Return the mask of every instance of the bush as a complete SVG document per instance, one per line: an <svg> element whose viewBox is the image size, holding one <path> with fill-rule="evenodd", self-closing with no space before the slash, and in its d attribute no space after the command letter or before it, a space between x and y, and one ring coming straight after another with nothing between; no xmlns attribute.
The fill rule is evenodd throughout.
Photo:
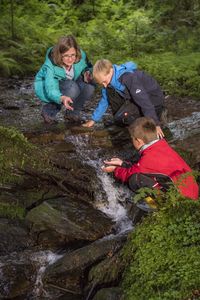
<svg viewBox="0 0 200 300"><path fill-rule="evenodd" d="M200 278L199 274L200 264L200 201L193 201L189 199L176 199L177 195L173 194L175 192L170 191L167 196L168 198L167 204L157 212L145 218L141 224L137 226L136 230L132 232L124 251L124 257L127 264L127 268L124 275L123 284L125 296L125 300L178 300L187 299L196 293L200 286Z"/></svg>
<svg viewBox="0 0 200 300"><path fill-rule="evenodd" d="M165 53L163 54L158 54L145 56L137 59L138 64L140 69L143 69L148 72L156 78L162 87L165 92L172 95L193 97L199 99L200 89L200 66L199 62L200 58L200 53L192 53L183 55L179 55L172 53Z"/></svg>

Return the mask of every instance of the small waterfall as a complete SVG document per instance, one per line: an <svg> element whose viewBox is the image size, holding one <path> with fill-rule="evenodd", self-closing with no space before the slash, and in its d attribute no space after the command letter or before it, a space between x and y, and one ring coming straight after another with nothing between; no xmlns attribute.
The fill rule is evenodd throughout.
<svg viewBox="0 0 200 300"><path fill-rule="evenodd" d="M200 132L200 112L193 112L190 116L168 123L168 126L172 133L174 138L176 139L180 139L181 140Z"/></svg>
<svg viewBox="0 0 200 300"><path fill-rule="evenodd" d="M42 279L45 271L48 266L58 260L63 255L59 255L50 251L46 251L32 252L30 249L21 253L14 252L8 256L1 257L0 266L0 278L2 286L1 288L5 295L10 295L10 289L14 288L11 286L16 283L18 277L14 278L14 283L12 278L7 278L8 274L3 272L7 269L12 269L13 273L17 275L19 270L21 270L21 267L27 267L33 265L36 270L36 274L34 273L32 278L28 278L32 283L34 280L33 288L29 295L28 294L27 299L32 300L41 299L54 299L54 295L53 298L44 290L43 285ZM5 283L5 281L5 275L7 279ZM10 284L11 281L11 285Z"/></svg>
<svg viewBox="0 0 200 300"><path fill-rule="evenodd" d="M79 156L82 160L82 161L91 166L96 170L97 177L100 181L107 198L107 202L98 201L98 197L100 192L102 191L98 191L96 195L97 200L96 203L96 207L103 212L113 219L116 223L117 231L121 233L121 232L128 231L132 228L132 224L127 215L126 209L124 207L121 203L126 199L130 198L130 193L128 189L123 186L117 187L114 183L114 179L110 175L106 173L101 170L101 166L103 165L103 159L99 157L99 151L102 150L97 148L93 149L90 148L90 135L77 135L73 136L67 137L67 140L74 144L76 147L76 151Z"/></svg>
<svg viewBox="0 0 200 300"><path fill-rule="evenodd" d="M42 252L43 251L36 253L30 259L40 266L38 270L34 287L34 289L31 294L31 299L40 299L37 297L40 297L42 295L44 298L51 299L50 295L43 289L43 283L42 281L43 275L47 267L55 262L60 258L63 256L54 253L50 251Z"/></svg>

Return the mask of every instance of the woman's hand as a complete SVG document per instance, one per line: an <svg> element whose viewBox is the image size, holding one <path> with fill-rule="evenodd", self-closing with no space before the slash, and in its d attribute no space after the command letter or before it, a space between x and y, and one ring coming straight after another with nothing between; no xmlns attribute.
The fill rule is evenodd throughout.
<svg viewBox="0 0 200 300"><path fill-rule="evenodd" d="M70 97L66 96L62 95L64 96L61 96L61 100L63 104L66 108L66 109L70 110L74 110L72 106L69 105L73 103L73 101Z"/></svg>
<svg viewBox="0 0 200 300"><path fill-rule="evenodd" d="M94 126L95 122L92 120L90 120L85 123L81 125L84 127L85 127L89 128Z"/></svg>
<svg viewBox="0 0 200 300"><path fill-rule="evenodd" d="M157 136L158 138L162 139L164 136L164 134L160 126L156 126Z"/></svg>

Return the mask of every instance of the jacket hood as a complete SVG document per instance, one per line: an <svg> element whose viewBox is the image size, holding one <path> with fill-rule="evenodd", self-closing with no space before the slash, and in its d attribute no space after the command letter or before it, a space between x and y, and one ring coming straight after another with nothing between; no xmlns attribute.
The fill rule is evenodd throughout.
<svg viewBox="0 0 200 300"><path fill-rule="evenodd" d="M113 70L114 70L111 82L110 81L111 86L115 87L117 90L122 91L125 89L124 85L121 84L119 80L120 76L127 72L132 72L137 69L137 65L133 62L128 62L120 65L113 64Z"/></svg>
<svg viewBox="0 0 200 300"><path fill-rule="evenodd" d="M46 53L45 60L44 64L49 66L50 65L54 65L54 64L51 58L50 54L53 48L54 47L50 47L47 51Z"/></svg>

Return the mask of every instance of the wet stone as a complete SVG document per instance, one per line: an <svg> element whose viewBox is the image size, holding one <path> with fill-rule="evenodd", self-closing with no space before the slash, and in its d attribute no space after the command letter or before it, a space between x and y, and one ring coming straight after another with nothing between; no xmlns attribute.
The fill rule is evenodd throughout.
<svg viewBox="0 0 200 300"><path fill-rule="evenodd" d="M113 228L113 222L103 213L95 209L91 205L79 201L75 201L66 197L64 198L54 199L46 201L29 212L26 217L26 221L31 231L31 233L38 236L38 244L44 247L51 248L56 248L63 247L70 243L77 241L93 241L111 232Z"/></svg>

